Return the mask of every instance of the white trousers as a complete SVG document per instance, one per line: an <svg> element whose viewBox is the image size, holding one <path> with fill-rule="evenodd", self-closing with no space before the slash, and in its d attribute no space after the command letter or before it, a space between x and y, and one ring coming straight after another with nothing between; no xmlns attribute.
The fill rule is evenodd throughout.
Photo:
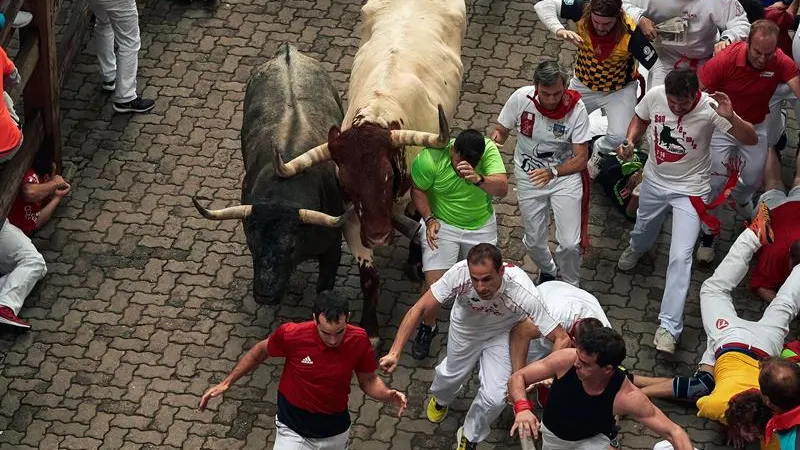
<svg viewBox="0 0 800 450"><path fill-rule="evenodd" d="M95 34L96 51L103 81L108 82L116 79L116 89L112 101L122 103L136 99L138 60L138 53L141 45L137 5L135 0L89 0L90 8L96 17ZM119 47L115 56L114 47L115 40Z"/></svg>
<svg viewBox="0 0 800 450"><path fill-rule="evenodd" d="M348 446L349 435L350 429L340 434L326 438L317 439L304 438L279 421L276 416L275 422L277 433L273 448L275 450L346 450Z"/></svg>
<svg viewBox="0 0 800 450"><path fill-rule="evenodd" d="M436 270L448 270L459 261L465 258L470 249L480 243L486 243L497 244L498 235L496 218L494 214L489 221L482 227L476 230L467 230L449 225L440 220L440 228L437 234L437 242L438 248L432 250L427 241L427 233L424 220L420 220L422 225L418 233L418 237L423 251L422 263L424 272Z"/></svg>
<svg viewBox="0 0 800 450"><path fill-rule="evenodd" d="M676 53L662 48L657 49L658 57L656 62L648 72L647 85L648 90L654 87L664 85L667 74L675 68L686 67L691 67L698 71L708 60L708 58L691 62L685 59L681 59L680 55Z"/></svg>
<svg viewBox="0 0 800 450"><path fill-rule="evenodd" d="M479 375L480 379L480 388L464 420L464 435L471 442L481 442L489 436L491 424L499 417L506 405L505 396L508 380L511 374L511 364L509 350L509 333L503 333L478 343L469 335L450 326L445 359L436 366L434 378L430 389L438 404L448 406L454 401L466 377L472 373L476 363L480 363Z"/></svg>
<svg viewBox="0 0 800 450"><path fill-rule="evenodd" d="M27 236L18 228L12 224L6 219L0 231L0 274L4 274L0 278L0 305L8 307L17 315L18 315L26 298L30 293L38 281L44 277L47 271L44 259Z"/></svg>
<svg viewBox="0 0 800 450"><path fill-rule="evenodd" d="M539 189L530 183L526 174L519 169L515 169L519 207L525 232L523 242L529 256L542 272L555 276L560 272L563 281L578 287L580 283L581 250L580 246L582 185L580 174L575 174L561 177ZM555 217L556 237L558 244L554 260L548 244L550 213L551 206Z"/></svg>
<svg viewBox="0 0 800 450"><path fill-rule="evenodd" d="M635 225L630 237L630 247L637 252L646 252L654 246L667 213L672 210L672 227L669 258L664 290L659 317L660 325L677 338L681 334L683 327L683 310L690 282L694 248L700 229L701 222L698 214L691 204L688 196L667 191L645 178L641 185L639 203Z"/></svg>
<svg viewBox="0 0 800 450"><path fill-rule="evenodd" d="M574 77L570 84L570 88L579 92L589 115L598 108L603 111L608 120L607 134L594 143L594 149L606 154L615 153L617 148L625 139L628 127L634 114L634 109L637 102L637 95L638 81L633 81L618 91L607 92L595 91L585 86Z"/></svg>
<svg viewBox="0 0 800 450"><path fill-rule="evenodd" d="M542 440L542 450L607 450L611 440L606 436L602 434L598 434L592 437L578 441L568 441L559 438L553 433L542 423L540 429ZM581 424L574 424L578 426Z"/></svg>
<svg viewBox="0 0 800 450"><path fill-rule="evenodd" d="M788 85L784 83L779 85L775 93L770 101L770 111L765 121L767 128L767 142L769 147L775 146L785 129L785 121L783 115L783 110L784 104L787 100L793 109L796 120L800 119L800 104Z"/></svg>
<svg viewBox="0 0 800 450"><path fill-rule="evenodd" d="M795 266L790 275L779 290L776 296L766 309L761 319L755 322L739 318L733 305L731 293L739 284L748 272L750 260L760 247L757 236L750 229L745 229L739 236L711 277L703 283L700 293L700 302L702 319L705 332L708 337L707 348L700 363L713 365L715 361L714 352L724 344L736 342L753 346L773 356L780 354L792 320L800 313L800 266Z"/></svg>

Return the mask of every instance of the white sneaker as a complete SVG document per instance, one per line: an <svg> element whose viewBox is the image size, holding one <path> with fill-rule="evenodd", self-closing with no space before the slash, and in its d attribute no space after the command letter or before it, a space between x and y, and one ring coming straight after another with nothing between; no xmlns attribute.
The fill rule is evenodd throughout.
<svg viewBox="0 0 800 450"><path fill-rule="evenodd" d="M644 253L645 252L637 252L633 250L629 245L623 252L620 257L618 261L618 268L624 271L632 270L637 265L639 260Z"/></svg>
<svg viewBox="0 0 800 450"><path fill-rule="evenodd" d="M30 12L24 11L19 11L15 17L14 21L12 23L12 28L21 28L26 26L31 23L33 16Z"/></svg>
<svg viewBox="0 0 800 450"><path fill-rule="evenodd" d="M603 157L599 150L595 149L593 153L591 158L587 161L587 170L591 179L594 180L600 171L600 165L603 159Z"/></svg>
<svg viewBox="0 0 800 450"><path fill-rule="evenodd" d="M656 350L671 354L673 354L675 350L676 346L676 340L671 333L662 327L658 327L655 333L654 339L654 343Z"/></svg>
<svg viewBox="0 0 800 450"><path fill-rule="evenodd" d="M714 235L701 232L700 239L699 237L700 244L698 247L696 254L696 258L698 262L709 263L714 261L715 257L715 251L714 249L715 239Z"/></svg>

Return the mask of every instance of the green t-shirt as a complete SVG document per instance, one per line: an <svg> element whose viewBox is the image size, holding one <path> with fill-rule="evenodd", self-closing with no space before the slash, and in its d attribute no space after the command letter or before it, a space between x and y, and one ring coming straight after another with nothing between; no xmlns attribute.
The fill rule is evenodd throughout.
<svg viewBox="0 0 800 450"><path fill-rule="evenodd" d="M492 198L482 189L459 177L451 162L450 150L455 142L452 138L447 147L443 149L424 148L412 163L411 175L415 186L426 192L431 209L435 216L449 225L468 230L476 230L485 225L493 215ZM491 139L485 138L486 145L484 153L475 171L484 176L506 172L499 150Z"/></svg>

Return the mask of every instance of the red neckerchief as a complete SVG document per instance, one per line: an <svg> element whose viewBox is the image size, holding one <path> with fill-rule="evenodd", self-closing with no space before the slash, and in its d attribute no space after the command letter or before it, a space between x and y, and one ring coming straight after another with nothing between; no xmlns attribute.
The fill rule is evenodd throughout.
<svg viewBox="0 0 800 450"><path fill-rule="evenodd" d="M602 63L613 51L617 44L618 33L616 33L616 27L605 36L601 36L597 34L589 20L586 27L591 42L595 58ZM616 26L620 26L619 22Z"/></svg>
<svg viewBox="0 0 800 450"><path fill-rule="evenodd" d="M766 427L765 440L768 442L774 432L779 431L787 430L800 425L800 406L781 414L774 415L768 422Z"/></svg>
<svg viewBox="0 0 800 450"><path fill-rule="evenodd" d="M541 106L537 99L538 91L535 91L533 97L529 96L528 97L533 103L540 114L553 120L561 120L570 112L581 98L581 94L579 92L569 89L565 89L562 99L557 109L549 110Z"/></svg>

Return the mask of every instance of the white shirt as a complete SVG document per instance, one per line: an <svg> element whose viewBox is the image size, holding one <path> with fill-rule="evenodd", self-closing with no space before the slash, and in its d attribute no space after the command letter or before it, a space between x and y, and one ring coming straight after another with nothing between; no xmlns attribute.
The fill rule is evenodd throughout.
<svg viewBox="0 0 800 450"><path fill-rule="evenodd" d="M556 167L574 156L573 143L583 143L591 141L590 126L587 111L583 102L579 100L570 112L562 120L553 120L539 113L532 100L535 90L535 86L525 86L515 91L504 105L498 117L498 123L507 129L516 129L517 133L514 157L515 168L519 169L526 173L535 169Z"/></svg>
<svg viewBox="0 0 800 450"><path fill-rule="evenodd" d="M650 89L635 109L636 115L643 120L650 121L648 140L650 144L650 154L644 169L644 177L667 191L693 196L702 196L710 192L711 166L710 141L715 129L727 134L732 127L730 122L717 114L711 106L713 101L706 93L702 93L699 101L692 111L681 117L674 115L669 108L664 85Z"/></svg>
<svg viewBox="0 0 800 450"><path fill-rule="evenodd" d="M477 341L491 338L510 331L512 327L529 316L544 336L549 334L559 325L541 301L540 294L526 272L520 268L509 264L505 264L500 288L491 300L484 300L479 297L472 284L467 261L462 260L449 269L438 281L431 286L431 291L436 300L442 303L454 302L450 318L450 326L473 338Z"/></svg>
<svg viewBox="0 0 800 450"><path fill-rule="evenodd" d="M537 286L542 302L555 320L568 332L579 319L594 318L600 320L603 325L610 328L611 325L597 298L588 292L572 285L561 281L548 281ZM540 355L549 353L552 349L552 343L543 336L531 343L531 349L538 347Z"/></svg>
<svg viewBox="0 0 800 450"><path fill-rule="evenodd" d="M720 32L722 37L727 37L734 42L746 39L750 30L750 25L745 12L738 0L623 0L623 9L637 24L643 15L653 21L656 25L670 19L679 17L686 21L686 42L662 44L657 39L654 43L660 58L669 53L673 57L683 55L689 58L703 60L711 57Z"/></svg>

